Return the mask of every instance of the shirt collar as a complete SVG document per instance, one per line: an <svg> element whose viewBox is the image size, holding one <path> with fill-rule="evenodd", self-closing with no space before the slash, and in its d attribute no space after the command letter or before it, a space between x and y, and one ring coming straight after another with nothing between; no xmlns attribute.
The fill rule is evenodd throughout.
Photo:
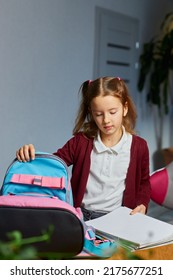
<svg viewBox="0 0 173 280"><path fill-rule="evenodd" d="M98 135L94 140L94 146L96 150L98 153L102 153L106 151L114 152L114 153L118 154L121 149L123 145L127 140L127 132L125 130L124 126L122 126L123 132L122 136L119 142L115 145L111 147L108 147L104 145L101 139L100 134L99 132Z"/></svg>

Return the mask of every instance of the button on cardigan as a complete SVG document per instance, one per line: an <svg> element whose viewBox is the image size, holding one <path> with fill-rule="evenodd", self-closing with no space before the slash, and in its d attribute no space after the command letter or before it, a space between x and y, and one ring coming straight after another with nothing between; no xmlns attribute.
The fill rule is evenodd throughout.
<svg viewBox="0 0 173 280"><path fill-rule="evenodd" d="M133 209L140 204L144 204L147 209L150 198L150 193L149 168L149 152L148 148L147 143L144 139L138 136L134 135L132 137L132 143L130 153L130 161L125 182L125 192L124 190L122 205ZM72 170L71 184L73 193L75 207L80 207L82 202L83 197L85 192L90 169L90 158L91 152L93 148L93 142L94 138L87 138L81 131L73 137L61 148L57 150L54 154L58 156L64 160L68 166L73 165ZM119 168L116 165L115 168Z"/></svg>

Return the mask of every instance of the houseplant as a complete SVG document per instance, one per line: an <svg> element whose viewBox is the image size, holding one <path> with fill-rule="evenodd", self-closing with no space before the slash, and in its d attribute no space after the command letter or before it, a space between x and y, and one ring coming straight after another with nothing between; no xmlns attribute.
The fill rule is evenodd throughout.
<svg viewBox="0 0 173 280"><path fill-rule="evenodd" d="M170 74L173 69L173 11L172 13L167 14L162 22L159 35L153 38L148 42L143 45L143 51L140 56L140 67L138 83L138 90L142 91L146 83L148 77L149 81L148 82L148 87L147 100L149 103L157 105L159 110L159 113L163 112L167 114L169 109L168 103L168 99L169 85Z"/></svg>
<svg viewBox="0 0 173 280"><path fill-rule="evenodd" d="M158 35L154 37L148 42L144 44L142 52L139 59L139 66L140 64L138 83L138 90L141 92L145 87L147 95L146 94L147 103L151 105L153 110L154 118L154 126L155 130L156 142L157 147L156 152L153 157L154 165L154 170L162 167L168 163L164 158L165 157L163 153L167 153L169 149L168 148L165 152L162 148L163 128L163 124L165 117L169 112L172 105L171 100L173 101L173 97L171 97L171 79L173 79L172 73L173 67L173 12L166 15L160 27L160 31ZM171 157L173 156L171 153Z"/></svg>

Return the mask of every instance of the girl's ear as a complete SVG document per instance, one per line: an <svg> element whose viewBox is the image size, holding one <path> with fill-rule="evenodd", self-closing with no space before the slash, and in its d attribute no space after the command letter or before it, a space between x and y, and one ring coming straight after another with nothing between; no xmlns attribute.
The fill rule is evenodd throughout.
<svg viewBox="0 0 173 280"><path fill-rule="evenodd" d="M125 117L127 115L128 111L128 103L126 102L123 109L123 116Z"/></svg>

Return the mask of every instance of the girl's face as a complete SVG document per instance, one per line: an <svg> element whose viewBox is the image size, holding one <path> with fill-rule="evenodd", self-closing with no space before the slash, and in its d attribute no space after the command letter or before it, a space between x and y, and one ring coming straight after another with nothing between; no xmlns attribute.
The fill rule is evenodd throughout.
<svg viewBox="0 0 173 280"><path fill-rule="evenodd" d="M100 131L100 133L102 140L106 137L113 138L116 140L119 135L122 135L122 127L123 117L127 115L128 110L128 106L123 106L119 98L109 95L107 96L99 96L94 98L91 102L91 107L90 107L92 115L93 118Z"/></svg>

